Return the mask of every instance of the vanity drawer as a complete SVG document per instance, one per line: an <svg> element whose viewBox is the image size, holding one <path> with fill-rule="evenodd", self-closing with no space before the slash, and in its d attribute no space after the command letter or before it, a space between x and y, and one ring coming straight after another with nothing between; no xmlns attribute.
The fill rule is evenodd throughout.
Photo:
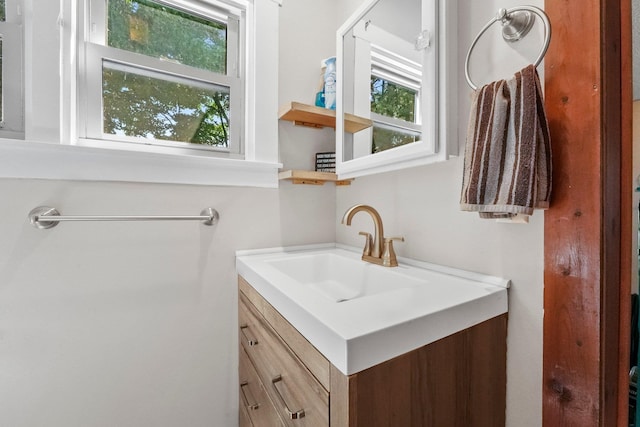
<svg viewBox="0 0 640 427"><path fill-rule="evenodd" d="M239 276L238 281L240 292L244 296L245 300L253 306L259 314L274 330L286 344L296 355L326 390L330 390L330 378L331 364L318 350L273 307L243 278Z"/></svg>
<svg viewBox="0 0 640 427"><path fill-rule="evenodd" d="M240 407L240 427L280 427L284 426L280 419L261 382L256 371L243 348L241 347L239 351Z"/></svg>
<svg viewBox="0 0 640 427"><path fill-rule="evenodd" d="M246 352L257 372L268 394L286 425L315 427L328 426L329 414L329 395L327 391L315 378L287 345L283 341L264 318L244 295L240 293L239 317L240 323L240 336L241 346Z"/></svg>
<svg viewBox="0 0 640 427"><path fill-rule="evenodd" d="M241 403L239 413L239 427L253 427L253 424L249 415L246 408L242 406L242 401Z"/></svg>

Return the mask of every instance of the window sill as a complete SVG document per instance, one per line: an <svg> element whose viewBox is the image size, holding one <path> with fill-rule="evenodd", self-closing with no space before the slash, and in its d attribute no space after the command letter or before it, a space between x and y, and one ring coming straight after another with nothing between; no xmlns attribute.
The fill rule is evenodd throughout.
<svg viewBox="0 0 640 427"><path fill-rule="evenodd" d="M282 166L277 163L186 155L164 154L60 144L7 139L0 139L0 178L21 178L90 181L106 181L232 186L278 188L278 168Z"/></svg>

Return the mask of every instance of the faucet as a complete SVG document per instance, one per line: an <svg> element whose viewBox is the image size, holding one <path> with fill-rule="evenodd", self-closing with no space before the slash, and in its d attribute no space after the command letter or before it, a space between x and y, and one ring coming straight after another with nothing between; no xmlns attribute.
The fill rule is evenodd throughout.
<svg viewBox="0 0 640 427"><path fill-rule="evenodd" d="M395 252L393 248L393 240L405 241L403 237L399 237L385 238L384 236L382 219L377 211L373 207L366 205L360 204L351 207L345 213L342 219L342 224L351 225L352 219L355 214L362 211L368 213L371 217L374 223L374 233L373 240L370 233L362 232L358 234L365 236L365 245L362 256L362 260L387 267L393 267L398 265Z"/></svg>

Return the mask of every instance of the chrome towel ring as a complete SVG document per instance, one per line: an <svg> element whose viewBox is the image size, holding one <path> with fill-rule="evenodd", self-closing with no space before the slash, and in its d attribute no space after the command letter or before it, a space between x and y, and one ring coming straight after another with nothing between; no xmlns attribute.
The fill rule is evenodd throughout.
<svg viewBox="0 0 640 427"><path fill-rule="evenodd" d="M465 61L465 76L468 84L474 90L478 89L470 77L469 66L469 62L470 56L474 48L481 37L494 23L501 22L503 26L502 32L504 40L508 42L516 42L525 37L532 27L535 19L533 15L537 15L543 21L545 39L541 50L534 64L537 67L544 57L549 46L551 37L551 26L548 17L539 7L524 5L508 9L501 8L495 17L485 25L475 38L468 51Z"/></svg>

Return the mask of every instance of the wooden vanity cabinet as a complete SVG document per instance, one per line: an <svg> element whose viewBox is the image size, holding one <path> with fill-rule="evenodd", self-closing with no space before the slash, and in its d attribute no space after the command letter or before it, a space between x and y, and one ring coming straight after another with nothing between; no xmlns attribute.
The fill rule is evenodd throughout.
<svg viewBox="0 0 640 427"><path fill-rule="evenodd" d="M239 276L240 400L240 426L374 427L379 426L408 427L417 426L440 427L497 427L505 425L506 384L506 338L507 318L505 314L350 376L345 376L326 359L243 278Z"/></svg>

